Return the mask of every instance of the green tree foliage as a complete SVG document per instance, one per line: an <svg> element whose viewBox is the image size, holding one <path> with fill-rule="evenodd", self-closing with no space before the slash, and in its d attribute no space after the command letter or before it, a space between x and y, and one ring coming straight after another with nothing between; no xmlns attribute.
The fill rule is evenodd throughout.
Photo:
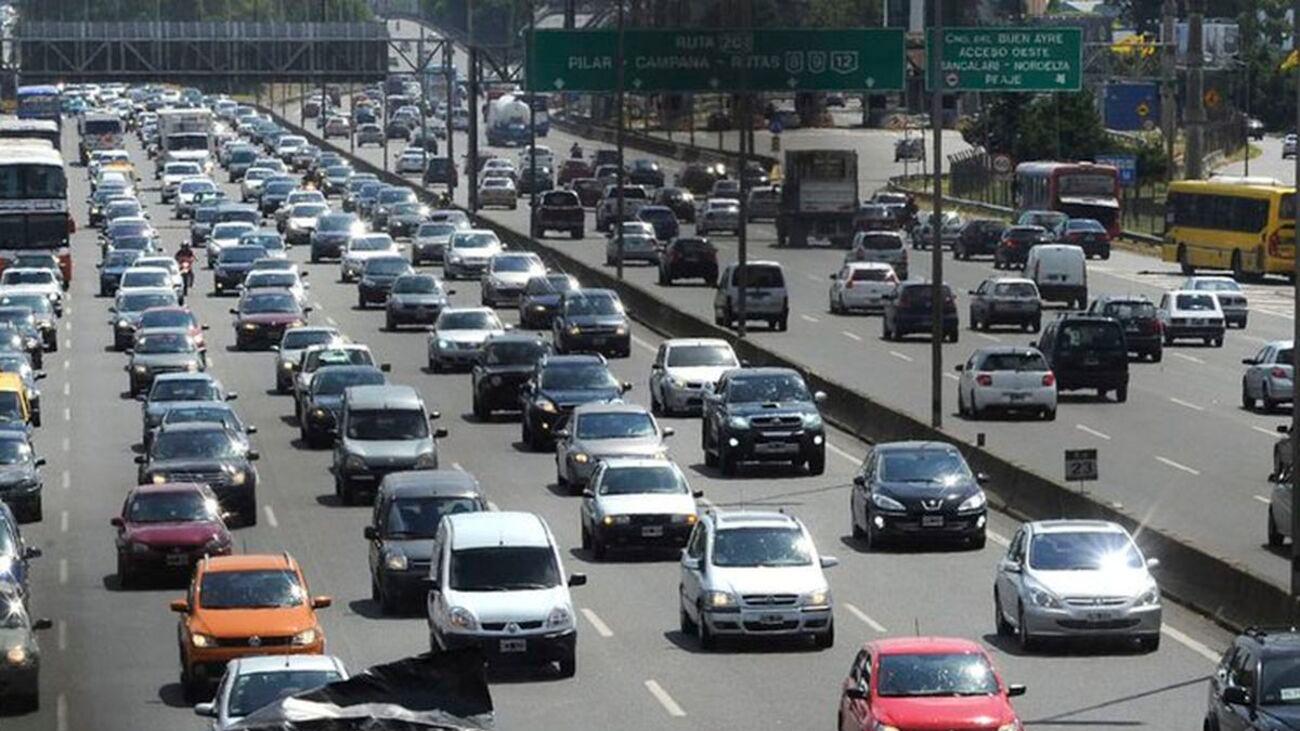
<svg viewBox="0 0 1300 731"><path fill-rule="evenodd" d="M1111 143L1098 115L1093 95L1087 90L1081 92L1030 97L1017 94L1004 94L995 96L984 112L964 129L963 134L967 142L995 153L1006 153L1018 160L1053 159L1066 160L1087 160L1111 150Z"/></svg>
<svg viewBox="0 0 1300 731"><path fill-rule="evenodd" d="M322 0L24 0L20 7L20 17L41 20L142 21L217 21L222 20L279 22L350 21L370 19L372 15L365 0L324 0L322 13Z"/></svg>

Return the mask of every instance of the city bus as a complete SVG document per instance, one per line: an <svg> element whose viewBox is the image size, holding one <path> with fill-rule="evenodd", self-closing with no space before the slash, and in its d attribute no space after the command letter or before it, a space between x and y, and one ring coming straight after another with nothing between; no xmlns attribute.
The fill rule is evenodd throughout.
<svg viewBox="0 0 1300 731"><path fill-rule="evenodd" d="M40 252L56 255L65 282L70 282L72 275L71 235L75 232L75 223L70 213L67 196L67 178L62 154L42 141L20 140L0 140L0 271L21 254Z"/></svg>
<svg viewBox="0 0 1300 731"><path fill-rule="evenodd" d="M1294 271L1295 243L1295 188L1273 180L1245 178L1213 178L1209 180L1174 181L1170 184L1165 205L1166 222L1161 259L1180 264L1183 274L1192 275L1199 269L1230 270L1236 280L1247 281L1267 274L1292 275Z"/></svg>
<svg viewBox="0 0 1300 731"><path fill-rule="evenodd" d="M47 140L54 149L58 149L61 142L60 130L58 124L49 120L23 119L18 119L14 117L0 117L0 139L7 140L22 139Z"/></svg>
<svg viewBox="0 0 1300 731"><path fill-rule="evenodd" d="M1021 163L1016 167L1014 185L1017 214L1030 210L1044 210L1059 211L1073 218L1095 219L1105 227L1112 238L1121 235L1120 183L1118 171L1115 167L1084 162L1040 162Z"/></svg>
<svg viewBox="0 0 1300 731"><path fill-rule="evenodd" d="M62 94L58 86L50 85L28 85L18 87L16 91L17 105L17 114L20 119L35 119L50 120L61 126Z"/></svg>
<svg viewBox="0 0 1300 731"><path fill-rule="evenodd" d="M125 123L116 113L87 113L79 119L78 124L80 157L83 164L87 163L91 152L100 150L122 149L125 130Z"/></svg>

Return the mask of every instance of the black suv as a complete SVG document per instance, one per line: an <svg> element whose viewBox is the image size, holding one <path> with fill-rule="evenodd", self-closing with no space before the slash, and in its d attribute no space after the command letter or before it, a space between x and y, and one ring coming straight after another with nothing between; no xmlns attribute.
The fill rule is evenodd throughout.
<svg viewBox="0 0 1300 731"><path fill-rule="evenodd" d="M677 279L701 277L708 286L713 287L717 284L719 270L717 249L707 238L697 237L681 237L672 240L664 249L659 258L658 268L659 272L658 281L660 285L671 286Z"/></svg>
<svg viewBox="0 0 1300 731"><path fill-rule="evenodd" d="M532 235L536 238L543 238L547 231L559 230L568 232L572 239L581 239L585 234L585 212L578 194L569 190L548 191L541 196Z"/></svg>
<svg viewBox="0 0 1300 731"><path fill-rule="evenodd" d="M1295 629L1274 629L1248 628L1233 641L1209 679L1207 710L1203 726L1206 731L1278 730L1300 728L1300 702L1294 696L1298 663L1300 659L1300 633Z"/></svg>
<svg viewBox="0 0 1300 731"><path fill-rule="evenodd" d="M1128 351L1140 358L1148 358L1154 362L1161 362L1163 349L1162 332L1154 304L1143 295L1120 295L1116 296L1102 296L1094 299L1085 313L1117 319L1123 328Z"/></svg>
<svg viewBox="0 0 1300 731"><path fill-rule="evenodd" d="M913 333L930 333L932 321L932 303L933 289L930 283L905 281L898 285L894 291L885 295L885 304L882 319L883 339L896 340ZM955 297L950 287L944 284L943 325L944 340L957 343L959 323Z"/></svg>
<svg viewBox="0 0 1300 731"><path fill-rule="evenodd" d="M1118 402L1126 402L1129 381L1128 352L1124 330L1119 321L1110 317L1081 314L1064 314L1045 326L1037 344L1055 375L1059 391L1096 389L1099 398L1105 398L1109 392L1114 391Z"/></svg>
<svg viewBox="0 0 1300 731"><path fill-rule="evenodd" d="M823 392L810 393L801 375L794 370L783 368L742 368L725 372L711 392L706 392L703 404L702 446L706 465L720 467L724 475L734 475L742 461L787 461L796 465L807 464L810 474L823 474L825 463L825 439L823 422L817 405L826 398Z"/></svg>
<svg viewBox="0 0 1300 731"><path fill-rule="evenodd" d="M605 359L599 355L562 355L542 357L537 363L530 378L519 390L522 414L521 439L532 451L550 448L554 442L553 435L558 423L566 419L576 406L586 403L616 401L631 388L631 383L619 383L609 370Z"/></svg>
<svg viewBox="0 0 1300 731"><path fill-rule="evenodd" d="M549 342L535 335L520 333L511 333L489 337L481 347L477 361L471 370L472 386L473 414L481 420L487 420L496 410L517 410L520 405L520 392L523 385L533 373L540 359L551 353L551 346Z"/></svg>
<svg viewBox="0 0 1300 731"><path fill-rule="evenodd" d="M1003 233L1009 227L1006 222L995 219L974 219L966 222L962 228L953 249L953 257L958 260L968 260L975 255L993 255L997 249Z"/></svg>

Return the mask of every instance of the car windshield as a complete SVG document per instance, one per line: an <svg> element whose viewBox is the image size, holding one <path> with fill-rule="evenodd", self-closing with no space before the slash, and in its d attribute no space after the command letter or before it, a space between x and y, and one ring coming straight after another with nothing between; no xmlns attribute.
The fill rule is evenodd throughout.
<svg viewBox="0 0 1300 731"><path fill-rule="evenodd" d="M0 440L0 465L12 466L29 462L32 457L32 449L29 443L24 439L10 439Z"/></svg>
<svg viewBox="0 0 1300 731"><path fill-rule="evenodd" d="M1066 227L1067 231L1083 231L1104 233L1105 229L1098 221L1091 219L1073 219L1067 222Z"/></svg>
<svg viewBox="0 0 1300 731"><path fill-rule="evenodd" d="M120 246L119 249L112 252L104 262L104 268L117 268L130 266L136 259L140 257L140 252L136 250L121 250Z"/></svg>
<svg viewBox="0 0 1300 731"><path fill-rule="evenodd" d="M720 530L714 535L712 561L713 565L721 567L767 567L806 566L812 564L812 549L802 531L796 528L748 527Z"/></svg>
<svg viewBox="0 0 1300 731"><path fill-rule="evenodd" d="M528 341L488 342L483 351L483 362L488 365L530 365L534 363L543 355L550 352L550 345L543 340Z"/></svg>
<svg viewBox="0 0 1300 731"><path fill-rule="evenodd" d="M977 696L998 694L1000 689L998 681L986 658L980 653L890 653L881 655L876 683L878 694L883 697L953 696Z"/></svg>
<svg viewBox="0 0 1300 731"><path fill-rule="evenodd" d="M384 251L392 248L392 240L386 237L366 237L353 239L349 246L349 251Z"/></svg>
<svg viewBox="0 0 1300 731"><path fill-rule="evenodd" d="M668 367L687 367L734 366L738 365L735 355L729 347L718 345L679 345L671 348L668 352L667 363Z"/></svg>
<svg viewBox="0 0 1300 731"><path fill-rule="evenodd" d="M121 286L125 288L164 286L170 286L170 274L165 271L128 271L123 274ZM14 282L4 282L9 285Z"/></svg>
<svg viewBox="0 0 1300 731"><path fill-rule="evenodd" d="M395 281L392 290L394 294L440 294L441 290L435 277L428 275L415 275L413 276L403 276Z"/></svg>
<svg viewBox="0 0 1300 731"><path fill-rule="evenodd" d="M1070 323L1062 325L1059 339L1060 347L1064 350L1112 350L1125 348L1122 330L1116 325L1104 323Z"/></svg>
<svg viewBox="0 0 1300 731"><path fill-rule="evenodd" d="M621 303L616 297L609 295L579 294L565 299L565 315L621 315L623 311Z"/></svg>
<svg viewBox="0 0 1300 731"><path fill-rule="evenodd" d="M366 441L389 441L423 439L429 435L428 419L421 409L401 408L391 408L379 410L351 410L348 415L347 438Z"/></svg>
<svg viewBox="0 0 1300 731"><path fill-rule="evenodd" d="M123 296L119 301L117 308L118 313L130 313L141 312L147 309L172 305L176 304L175 295L160 293L136 293Z"/></svg>
<svg viewBox="0 0 1300 731"><path fill-rule="evenodd" d="M219 257L219 263L223 264L230 263L250 263L265 256L265 250L261 247L247 247L240 246L222 251Z"/></svg>
<svg viewBox="0 0 1300 731"><path fill-rule="evenodd" d="M461 312L445 312L438 319L435 329L439 331L448 330L498 330L503 328L495 313L487 311L465 311Z"/></svg>
<svg viewBox="0 0 1300 731"><path fill-rule="evenodd" d="M212 232L212 237L219 240L232 239L237 239L246 232L256 230L252 223L239 221L229 221L216 224Z"/></svg>
<svg viewBox="0 0 1300 731"><path fill-rule="evenodd" d="M233 681L227 705L227 716L241 718L282 699L306 691L312 690L342 679L338 672L331 670L301 670L280 669L268 672L241 674Z"/></svg>
<svg viewBox="0 0 1300 731"><path fill-rule="evenodd" d="M179 333L159 333L137 336L134 345L134 350L138 354L192 353L196 351L196 346L194 342L187 334Z"/></svg>
<svg viewBox="0 0 1300 731"><path fill-rule="evenodd" d="M750 288L779 288L784 287L783 271L778 267L772 266L749 266L746 286ZM733 285L739 286L742 269L738 266L733 273Z"/></svg>
<svg viewBox="0 0 1300 731"><path fill-rule="evenodd" d="M993 353L986 355L980 365L979 370L986 371L1044 372L1050 370L1042 354L1035 353Z"/></svg>
<svg viewBox="0 0 1300 731"><path fill-rule="evenodd" d="M155 459L162 460L191 459L220 459L238 456L238 448L228 432L223 429L168 431L160 432L154 443L153 455Z"/></svg>
<svg viewBox="0 0 1300 731"><path fill-rule="evenodd" d="M35 321L33 313L29 308L23 307L5 307L0 309L0 324L8 324L20 329L31 329L35 327Z"/></svg>
<svg viewBox="0 0 1300 731"><path fill-rule="evenodd" d="M993 294L999 296L1037 299L1039 295L1034 284L1027 282L1002 282L996 284L993 288Z"/></svg>
<svg viewBox="0 0 1300 731"><path fill-rule="evenodd" d="M1141 556L1127 535L1116 532L1085 531L1081 532L1049 532L1035 534L1029 546L1029 564L1032 569L1047 571L1089 571L1113 569L1138 569L1143 567Z"/></svg>
<svg viewBox="0 0 1300 731"><path fill-rule="evenodd" d="M1212 311L1216 309L1214 295L1202 294L1180 294L1176 296L1176 308L1180 310L1197 311Z"/></svg>
<svg viewBox="0 0 1300 731"><path fill-rule="evenodd" d="M765 376L732 379L727 388L728 401L732 403L771 403L787 401L797 401L808 402L813 400L802 378L795 374L777 374Z"/></svg>
<svg viewBox="0 0 1300 731"><path fill-rule="evenodd" d="M290 272L269 271L271 272L257 272L249 275L245 281L245 289L268 288L284 289L295 287L298 283L296 275Z"/></svg>
<svg viewBox="0 0 1300 731"><path fill-rule="evenodd" d="M133 497L127 512L127 520L134 523L157 523L213 521L220 515L217 502L197 490L175 491L168 490L160 492L146 491L138 493Z"/></svg>
<svg viewBox="0 0 1300 731"><path fill-rule="evenodd" d="M300 350L312 345L318 345L328 344L338 337L336 333L328 330L315 330L298 328L286 331L280 343L281 350Z"/></svg>
<svg viewBox="0 0 1300 731"><path fill-rule="evenodd" d="M540 268L540 264L535 259L525 256L498 256L493 259L491 265L492 271L497 272L527 272L533 269Z"/></svg>
<svg viewBox="0 0 1300 731"><path fill-rule="evenodd" d="M16 391L0 391L0 423L20 423L25 421L20 394Z"/></svg>
<svg viewBox="0 0 1300 731"><path fill-rule="evenodd" d="M566 292L576 288L574 281L568 275L560 275L556 276L536 277L529 280L525 290L527 294L553 294Z"/></svg>
<svg viewBox="0 0 1300 731"><path fill-rule="evenodd" d="M441 518L446 515L480 511L480 507L475 499L467 497L425 497L394 498L389 507L384 533L386 538L435 538Z"/></svg>
<svg viewBox="0 0 1300 731"><path fill-rule="evenodd" d="M456 591L477 592L545 589L558 586L560 582L560 571L553 550L547 546L493 546L481 548L454 550L451 555L449 568L451 588Z"/></svg>
<svg viewBox="0 0 1300 731"><path fill-rule="evenodd" d="M600 479L599 495L650 494L685 494L686 486L679 472L668 465L655 465L657 466L615 467L607 468Z"/></svg>
<svg viewBox="0 0 1300 731"><path fill-rule="evenodd" d="M320 371L312 381L312 391L319 396L339 396L350 386L371 385L383 385L386 379L383 372L377 369L349 369L338 370L327 369Z"/></svg>
<svg viewBox="0 0 1300 731"><path fill-rule="evenodd" d="M952 449L920 449L892 450L882 456L878 471L880 480L886 482L927 483L943 486L950 486L970 476L969 469L960 454Z"/></svg>
<svg viewBox="0 0 1300 731"><path fill-rule="evenodd" d="M425 223L420 226L416 234L417 237L440 237L449 236L458 229L455 225L447 223Z"/></svg>
<svg viewBox="0 0 1300 731"><path fill-rule="evenodd" d="M1241 286L1232 280L1210 279L1203 279L1201 280L1196 280L1190 288L1203 291L1232 292L1241 292Z"/></svg>
<svg viewBox="0 0 1300 731"><path fill-rule="evenodd" d="M356 222L354 218L350 216L342 216L329 215L318 218L318 230L323 232L344 231L350 231Z"/></svg>
<svg viewBox="0 0 1300 731"><path fill-rule="evenodd" d="M149 395L149 402L192 401L213 401L217 399L217 388L210 380L197 378L166 380L164 379L155 380Z"/></svg>
<svg viewBox="0 0 1300 731"><path fill-rule="evenodd" d="M294 218L313 218L329 212L329 206L318 203L302 203L296 205L291 209L290 216Z"/></svg>
<svg viewBox="0 0 1300 731"><path fill-rule="evenodd" d="M560 391L568 390L615 389L619 387L619 383L603 364L567 365L547 368L542 372L541 387L544 389Z"/></svg>
<svg viewBox="0 0 1300 731"><path fill-rule="evenodd" d="M322 366L333 365L369 365L373 363L373 357L367 348L362 347L334 348L309 352L305 366L305 370L310 371Z"/></svg>
<svg viewBox="0 0 1300 731"><path fill-rule="evenodd" d="M206 609L230 609L294 607L303 605L306 593L294 571L279 569L265 570L209 571L204 573L199 589L199 605Z"/></svg>
<svg viewBox="0 0 1300 731"><path fill-rule="evenodd" d="M368 261L364 269L364 274L369 275L393 276L402 274L411 270L411 266L406 259L395 257L390 258L386 257L372 259Z"/></svg>
<svg viewBox="0 0 1300 731"><path fill-rule="evenodd" d="M864 235L859 238L858 246L868 250L899 250L903 249L903 242L901 236L891 235L876 234L872 235Z"/></svg>
<svg viewBox="0 0 1300 731"><path fill-rule="evenodd" d="M624 439L654 436L657 432L654 422L650 415L642 412L617 412L613 413L597 413L583 414L578 417L576 435L580 439Z"/></svg>
<svg viewBox="0 0 1300 731"><path fill-rule="evenodd" d="M297 301L292 294L279 292L252 295L244 298L240 308L243 313L248 314L279 313L290 313L299 311Z"/></svg>
<svg viewBox="0 0 1300 731"><path fill-rule="evenodd" d="M452 248L457 249L473 249L490 247L498 245L498 240L495 234L487 233L469 233L454 236L451 241Z"/></svg>
<svg viewBox="0 0 1300 731"><path fill-rule="evenodd" d="M251 246L260 247L263 251L276 250L281 250L285 248L283 240L278 234L270 233L256 233L242 236L239 240L239 246Z"/></svg>
<svg viewBox="0 0 1300 731"><path fill-rule="evenodd" d="M422 216L424 212L422 204L409 202L407 203L401 203L393 207L392 214L396 216L407 215L411 215Z"/></svg>

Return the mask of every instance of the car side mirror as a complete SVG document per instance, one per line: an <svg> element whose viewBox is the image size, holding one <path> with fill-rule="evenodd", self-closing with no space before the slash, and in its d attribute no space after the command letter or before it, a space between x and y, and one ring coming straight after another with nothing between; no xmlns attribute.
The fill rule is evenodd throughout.
<svg viewBox="0 0 1300 731"><path fill-rule="evenodd" d="M142 403L146 402L147 398L147 394L142 393L135 396L135 400Z"/></svg>
<svg viewBox="0 0 1300 731"><path fill-rule="evenodd" d="M839 558L832 556L822 556L820 559L821 568L825 569L832 568L839 565Z"/></svg>
<svg viewBox="0 0 1300 731"><path fill-rule="evenodd" d="M238 392L230 392L226 394L225 399L226 401L230 401L237 400L239 395Z"/></svg>
<svg viewBox="0 0 1300 731"><path fill-rule="evenodd" d="M110 525L114 527L120 528L124 527L124 520L119 516L115 516L110 519Z"/></svg>
<svg viewBox="0 0 1300 731"><path fill-rule="evenodd" d="M964 370L964 364L959 364L953 367L956 372L963 372Z"/></svg>
<svg viewBox="0 0 1300 731"><path fill-rule="evenodd" d="M202 717L208 717L213 718L217 717L216 707L214 702L204 702L196 704L193 708L195 715Z"/></svg>
<svg viewBox="0 0 1300 731"><path fill-rule="evenodd" d="M279 353L280 351L280 345L276 344L272 344L269 348L271 352Z"/></svg>
<svg viewBox="0 0 1300 731"><path fill-rule="evenodd" d="M239 315L239 310L236 308L230 308L229 310L229 314L234 315Z"/></svg>
<svg viewBox="0 0 1300 731"><path fill-rule="evenodd" d="M835 273L833 273L829 275L829 279L833 281L834 281L838 279L838 275Z"/></svg>
<svg viewBox="0 0 1300 731"><path fill-rule="evenodd" d="M630 382L623 382L621 385L621 390L624 394L633 390L633 384Z"/></svg>
<svg viewBox="0 0 1300 731"><path fill-rule="evenodd" d="M822 391L818 391L813 394L815 402L819 404L825 402L827 398L827 394Z"/></svg>
<svg viewBox="0 0 1300 731"><path fill-rule="evenodd" d="M366 540L379 540L379 534L377 528L373 526L365 526L363 529L363 535Z"/></svg>
<svg viewBox="0 0 1300 731"><path fill-rule="evenodd" d="M309 271L302 271L300 272L299 273L299 277L302 278L306 278L311 275Z"/></svg>
<svg viewBox="0 0 1300 731"><path fill-rule="evenodd" d="M976 479L977 483L982 485L986 484L991 480L988 474L982 472L976 473Z"/></svg>
<svg viewBox="0 0 1300 731"><path fill-rule="evenodd" d="M447 438L449 432L447 428L443 427L440 427L434 430L434 439L442 439Z"/></svg>
<svg viewBox="0 0 1300 731"><path fill-rule="evenodd" d="M583 586L587 584L587 575L582 573L574 573L569 576L568 581L568 586L575 587Z"/></svg>
<svg viewBox="0 0 1300 731"><path fill-rule="evenodd" d="M41 557L44 554L40 548L33 546L28 546L23 549L22 557L25 559L32 559Z"/></svg>
<svg viewBox="0 0 1300 731"><path fill-rule="evenodd" d="M687 556L684 551L681 561L682 568L693 571L700 570L700 559Z"/></svg>
<svg viewBox="0 0 1300 731"><path fill-rule="evenodd" d="M855 700L866 700L869 694L867 686L864 682L859 684L847 687L844 692L846 697Z"/></svg>
<svg viewBox="0 0 1300 731"><path fill-rule="evenodd" d="M181 599L179 600L172 600L170 603L170 610L177 613L189 613L189 605L187 600Z"/></svg>
<svg viewBox="0 0 1300 731"><path fill-rule="evenodd" d="M134 463L140 465L146 464L147 459L145 455L136 455L133 459Z"/></svg>
<svg viewBox="0 0 1300 731"><path fill-rule="evenodd" d="M595 495L594 491L588 488L583 490L581 494L582 497L588 499L594 499Z"/></svg>
<svg viewBox="0 0 1300 731"><path fill-rule="evenodd" d="M392 369L391 363L384 363L379 366L381 372L386 373L391 373Z"/></svg>
<svg viewBox="0 0 1300 731"><path fill-rule="evenodd" d="M671 437L676 434L676 429L673 427L664 427L662 430L662 436L665 438Z"/></svg>
<svg viewBox="0 0 1300 731"><path fill-rule="evenodd" d="M1015 697L1022 696L1026 693L1027 689L1024 684L1009 684L1007 688L1007 695L1010 697Z"/></svg>
<svg viewBox="0 0 1300 731"><path fill-rule="evenodd" d="M246 456L249 461L258 461L260 458L260 453L256 450L249 450Z"/></svg>
<svg viewBox="0 0 1300 731"><path fill-rule="evenodd" d="M314 596L311 601L311 605L313 609L329 608L332 604L332 598L328 596Z"/></svg>
<svg viewBox="0 0 1300 731"><path fill-rule="evenodd" d="M258 428L254 425L248 425L245 429L245 434L252 435L258 433Z"/></svg>
<svg viewBox="0 0 1300 731"><path fill-rule="evenodd" d="M441 414L440 411L430 411L427 418L431 421L437 420L441 418Z"/></svg>
<svg viewBox="0 0 1300 731"><path fill-rule="evenodd" d="M1285 424L1276 426L1276 431L1281 434L1288 434L1290 431L1290 426Z"/></svg>
<svg viewBox="0 0 1300 731"><path fill-rule="evenodd" d="M1257 360L1253 358L1243 358L1241 361L1242 364L1247 365L1254 365L1259 364Z"/></svg>
<svg viewBox="0 0 1300 731"><path fill-rule="evenodd" d="M570 436L570 432L566 429L559 429L554 432L553 435L556 439L565 439Z"/></svg>
<svg viewBox="0 0 1300 731"><path fill-rule="evenodd" d="M1148 570L1158 568L1160 565L1160 559L1152 557L1146 559L1146 566Z"/></svg>
<svg viewBox="0 0 1300 731"><path fill-rule="evenodd" d="M1023 568L1021 564L1017 561L1012 559L1007 559L1002 564L1002 568L1005 572L1018 574L1022 572Z"/></svg>
<svg viewBox="0 0 1300 731"><path fill-rule="evenodd" d="M866 483L865 476L858 474L853 477L853 484L860 487L865 487Z"/></svg>
<svg viewBox="0 0 1300 731"><path fill-rule="evenodd" d="M31 626L33 630L40 631L48 630L53 627L53 623L51 619L47 618L40 618L33 621Z"/></svg>
<svg viewBox="0 0 1300 731"><path fill-rule="evenodd" d="M210 329L210 325L206 324L202 324L199 328L203 331L209 331Z"/></svg>
<svg viewBox="0 0 1300 731"><path fill-rule="evenodd" d="M34 467L41 467L46 466L47 462L46 458L42 457L39 457L34 460Z"/></svg>

